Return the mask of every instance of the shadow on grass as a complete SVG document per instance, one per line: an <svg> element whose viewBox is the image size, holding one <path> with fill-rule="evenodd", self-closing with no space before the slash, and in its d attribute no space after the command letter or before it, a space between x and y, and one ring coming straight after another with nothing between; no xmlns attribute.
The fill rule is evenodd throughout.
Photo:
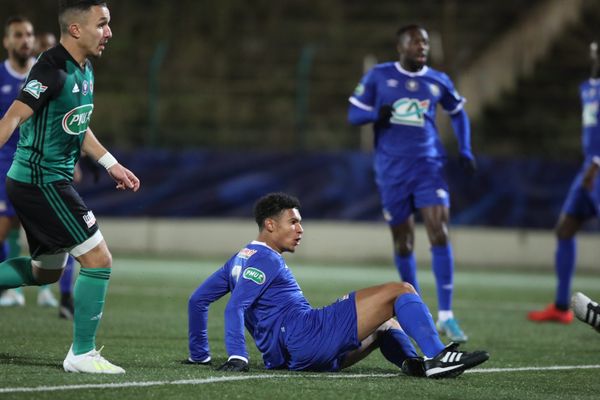
<svg viewBox="0 0 600 400"><path fill-rule="evenodd" d="M59 369L62 370L62 364L54 362L47 359L30 357L17 356L6 353L0 353L0 365L10 365L33 366L41 366Z"/></svg>

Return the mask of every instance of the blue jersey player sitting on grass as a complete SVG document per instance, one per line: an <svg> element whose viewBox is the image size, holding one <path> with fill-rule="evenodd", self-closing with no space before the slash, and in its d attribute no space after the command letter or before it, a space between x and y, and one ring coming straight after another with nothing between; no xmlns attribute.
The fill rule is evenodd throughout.
<svg viewBox="0 0 600 400"><path fill-rule="evenodd" d="M207 329L209 305L230 292L231 296L225 308L225 345L229 358L218 370L227 371L248 371L248 354L243 327L249 331L262 355L265 368L313 371L337 371L355 364L378 347L385 357L410 376L426 376L431 378L456 377L466 370L486 361L489 357L487 351L459 352L456 342L444 347L439 337L428 309L411 285L403 282L388 283L352 292L328 306L319 309L311 307L282 256L283 252L294 252L304 234L297 198L281 193L273 193L265 196L256 203L254 213L259 229L258 237L226 262L194 291L189 300L189 364L209 364L211 360ZM419 357L409 338L415 339L425 357Z"/></svg>
<svg viewBox="0 0 600 400"><path fill-rule="evenodd" d="M468 338L461 329L452 311L454 259L448 236L449 208L450 203L447 184L443 172L445 156L435 123L436 111L438 103L450 115L452 125L458 140L461 166L470 174L475 173L476 165L470 144L470 124L463 107L465 100L457 92L448 76L425 65L429 50L429 40L427 32L419 25L410 25L397 30L397 47L400 61L378 64L364 76L351 97L348 117L351 124L356 125L374 123L375 139L375 153L374 166L377 185L381 196L384 215L391 229L394 246L394 260L402 280L409 283L420 293L416 275L416 263L413 251L414 243L414 211L419 210L423 219L431 246L432 266L437 285L438 303L438 316L437 329L456 342L466 342Z"/></svg>

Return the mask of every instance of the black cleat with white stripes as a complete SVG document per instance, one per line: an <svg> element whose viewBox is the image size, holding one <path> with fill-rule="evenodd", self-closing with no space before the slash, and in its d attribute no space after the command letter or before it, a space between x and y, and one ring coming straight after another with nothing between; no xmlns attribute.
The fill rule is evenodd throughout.
<svg viewBox="0 0 600 400"><path fill-rule="evenodd" d="M425 375L429 378L454 378L460 375L466 370L474 367L488 360L490 355L485 351L464 352L458 350L459 343L450 343L442 352L435 357L430 359L425 359L424 363L425 369Z"/></svg>
<svg viewBox="0 0 600 400"><path fill-rule="evenodd" d="M588 297L582 293L578 292L572 295L571 305L578 319L590 325L594 328L600 333L600 305L596 302L593 301Z"/></svg>

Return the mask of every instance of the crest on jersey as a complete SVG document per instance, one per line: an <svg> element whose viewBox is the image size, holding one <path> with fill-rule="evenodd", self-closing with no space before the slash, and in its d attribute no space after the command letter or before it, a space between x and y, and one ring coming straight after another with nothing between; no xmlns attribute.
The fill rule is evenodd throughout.
<svg viewBox="0 0 600 400"><path fill-rule="evenodd" d="M260 285L264 284L266 280L266 276L262 271L258 269L253 267L249 267L244 270L243 274L243 278L252 281L257 284Z"/></svg>
<svg viewBox="0 0 600 400"><path fill-rule="evenodd" d="M26 86L22 90L28 93L36 99L39 99L40 95L47 90L48 87L44 85L40 82L36 80L31 80L33 81L28 82Z"/></svg>
<svg viewBox="0 0 600 400"><path fill-rule="evenodd" d="M84 80L82 84L82 93L84 96L87 95L89 87L88 81L86 80Z"/></svg>
<svg viewBox="0 0 600 400"><path fill-rule="evenodd" d="M85 132L88 128L93 110L93 104L87 104L75 108L65 114L62 120L62 127L64 131L68 134L73 135L78 135Z"/></svg>
<svg viewBox="0 0 600 400"><path fill-rule="evenodd" d="M433 97L439 97L441 93L440 89L438 85L431 83L433 84L429 84L429 90Z"/></svg>
<svg viewBox="0 0 600 400"><path fill-rule="evenodd" d="M365 88L363 84L361 83L359 83L356 87L354 91L354 95L356 96L360 96L365 93Z"/></svg>
<svg viewBox="0 0 600 400"><path fill-rule="evenodd" d="M390 122L396 124L423 127L425 124L425 115L428 110L430 102L428 99L424 100L408 98L402 98L393 103L394 108Z"/></svg>
<svg viewBox="0 0 600 400"><path fill-rule="evenodd" d="M410 79L406 81L405 85L406 89L410 91L415 92L419 90L419 84L416 80Z"/></svg>

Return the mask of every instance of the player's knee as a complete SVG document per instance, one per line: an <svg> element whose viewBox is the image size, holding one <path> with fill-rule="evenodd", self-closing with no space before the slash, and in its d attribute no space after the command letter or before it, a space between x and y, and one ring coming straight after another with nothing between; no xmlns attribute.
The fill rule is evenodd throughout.
<svg viewBox="0 0 600 400"><path fill-rule="evenodd" d="M65 268L67 260L68 254L66 253L61 253L57 254L46 254L40 255L33 259L32 260L32 264L33 266L43 270L57 270L61 271Z"/></svg>
<svg viewBox="0 0 600 400"><path fill-rule="evenodd" d="M440 225L440 226L433 229L431 231L429 235L431 244L433 246L444 246L448 244L448 233L447 229L444 225Z"/></svg>
<svg viewBox="0 0 600 400"><path fill-rule="evenodd" d="M403 257L409 256L409 255L413 253L413 243L406 241L394 241L394 245L395 253Z"/></svg>
<svg viewBox="0 0 600 400"><path fill-rule="evenodd" d="M390 295L391 298L394 299L401 295L411 293L417 293L413 286L409 283L405 282L391 282L386 284L386 289Z"/></svg>
<svg viewBox="0 0 600 400"><path fill-rule="evenodd" d="M58 281L67 262L67 253L61 253L59 254L47 254L38 256L34 259L32 259L31 263L34 268L34 276L38 284L49 284Z"/></svg>

